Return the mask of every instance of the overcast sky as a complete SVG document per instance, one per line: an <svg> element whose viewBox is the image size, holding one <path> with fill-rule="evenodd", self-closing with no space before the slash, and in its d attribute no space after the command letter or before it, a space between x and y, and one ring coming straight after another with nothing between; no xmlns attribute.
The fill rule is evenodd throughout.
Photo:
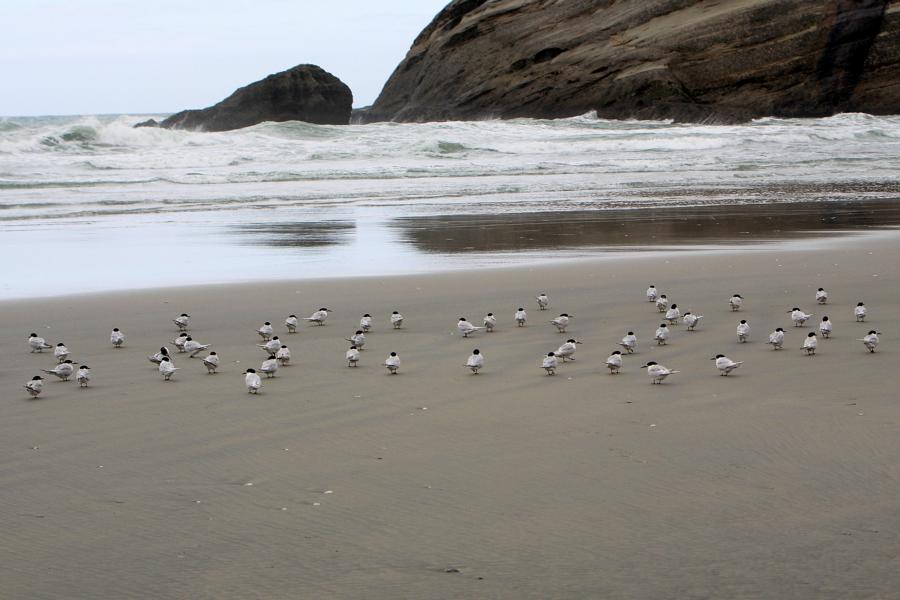
<svg viewBox="0 0 900 600"><path fill-rule="evenodd" d="M0 0L0 16L3 32L0 36L0 115L102 114L107 113L163 113L215 104L237 88L300 63L315 63L343 80L354 92L354 106L369 105L419 33L450 0L336 0Z"/></svg>

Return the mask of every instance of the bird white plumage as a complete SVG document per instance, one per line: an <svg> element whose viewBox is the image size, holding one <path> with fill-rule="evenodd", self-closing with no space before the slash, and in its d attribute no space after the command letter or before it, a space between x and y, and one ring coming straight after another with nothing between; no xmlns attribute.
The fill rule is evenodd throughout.
<svg viewBox="0 0 900 600"><path fill-rule="evenodd" d="M460 317L457 326L458 330L462 333L464 338L468 337L469 335L477 332L484 329L484 327L476 327L471 323L467 321L465 317Z"/></svg>
<svg viewBox="0 0 900 600"><path fill-rule="evenodd" d="M174 346L175 346L179 353L185 353L185 344L189 336L185 332L176 337L172 342Z"/></svg>
<svg viewBox="0 0 900 600"><path fill-rule="evenodd" d="M680 371L670 369L653 361L651 361L644 365L651 380L651 384L660 384L670 375L679 373Z"/></svg>
<svg viewBox="0 0 900 600"><path fill-rule="evenodd" d="M549 306L550 300L546 293L540 293L536 298L540 311L546 310Z"/></svg>
<svg viewBox="0 0 900 600"><path fill-rule="evenodd" d="M678 304L672 304L670 308L667 311L665 315L666 320L668 320L670 325L677 325L677 321L681 316L681 312L677 305Z"/></svg>
<svg viewBox="0 0 900 600"><path fill-rule="evenodd" d="M185 313L183 313L179 316L172 320L176 325L179 331L182 332L187 331L190 325L191 321L191 316Z"/></svg>
<svg viewBox="0 0 900 600"><path fill-rule="evenodd" d="M348 367L357 367L361 356L359 350L355 346L351 346L346 352L345 357L348 362Z"/></svg>
<svg viewBox="0 0 900 600"><path fill-rule="evenodd" d="M646 295L647 301L652 303L656 301L659 295L657 288L653 285L650 285L646 291Z"/></svg>
<svg viewBox="0 0 900 600"><path fill-rule="evenodd" d="M768 344L772 345L774 350L778 350L782 349L784 341L785 336L783 328L777 328L776 330L769 334L768 340Z"/></svg>
<svg viewBox="0 0 900 600"><path fill-rule="evenodd" d="M809 357L815 354L817 347L817 343L818 341L815 332L810 332L804 342L802 346L802 350L804 350Z"/></svg>
<svg viewBox="0 0 900 600"><path fill-rule="evenodd" d="M69 356L70 352L64 343L58 343L54 348L54 356L57 360L60 363L64 362Z"/></svg>
<svg viewBox="0 0 900 600"><path fill-rule="evenodd" d="M487 333L493 332L493 331L497 324L497 319L495 315L491 312L486 315L483 320L483 324Z"/></svg>
<svg viewBox="0 0 900 600"><path fill-rule="evenodd" d="M24 385L24 387L31 397L35 398L41 394L43 390L43 378L39 376L34 376L31 380Z"/></svg>
<svg viewBox="0 0 900 600"><path fill-rule="evenodd" d="M818 288L818 289L815 295L816 302L821 305L827 304L828 300L828 295L827 291L823 288Z"/></svg>
<svg viewBox="0 0 900 600"><path fill-rule="evenodd" d="M405 318L397 311L393 311L390 317L391 324L394 329L401 329Z"/></svg>
<svg viewBox="0 0 900 600"><path fill-rule="evenodd" d="M559 364L559 361L554 352L551 352L543 359L541 367L546 371L547 375L551 376L556 374L556 370Z"/></svg>
<svg viewBox="0 0 900 600"><path fill-rule="evenodd" d="M567 328L570 323L570 319L575 315L570 315L566 313L562 313L556 318L550 321L556 328L558 333L565 333Z"/></svg>
<svg viewBox="0 0 900 600"><path fill-rule="evenodd" d="M167 357L171 359L168 348L163 346L155 354L148 356L148 360L153 363L157 365L161 362L163 357Z"/></svg>
<svg viewBox="0 0 900 600"><path fill-rule="evenodd" d="M664 323L659 326L655 333L654 338L658 345L666 345L669 337L669 331L667 325Z"/></svg>
<svg viewBox="0 0 900 600"><path fill-rule="evenodd" d="M388 369L389 374L393 375L397 374L401 364L400 358L396 352L391 352L387 359L385 360L384 365Z"/></svg>
<svg viewBox="0 0 900 600"><path fill-rule="evenodd" d="M208 356L202 359L203 364L207 369L209 374L215 374L220 365L220 361L219 357L216 352L210 352Z"/></svg>
<svg viewBox="0 0 900 600"><path fill-rule="evenodd" d="M263 344L257 344L258 347L268 354L274 354L282 347L282 343L278 335L273 337L273 338L267 341Z"/></svg>
<svg viewBox="0 0 900 600"><path fill-rule="evenodd" d="M89 367L85 365L79 366L79 368L75 376L76 380L79 384L79 387L84 388L88 387L89 383L91 379L91 372Z"/></svg>
<svg viewBox="0 0 900 600"><path fill-rule="evenodd" d="M628 354L633 354L636 348L637 339L633 331L629 331L622 339L619 345L623 347Z"/></svg>
<svg viewBox="0 0 900 600"><path fill-rule="evenodd" d="M687 312L683 315L682 320L683 324L687 326L687 331L695 331L695 327L700 323L700 320L704 318L703 315L695 315L690 312Z"/></svg>
<svg viewBox="0 0 900 600"><path fill-rule="evenodd" d="M618 351L613 351L610 355L606 360L606 365L610 372L610 374L618 374L623 364L622 352Z"/></svg>
<svg viewBox="0 0 900 600"><path fill-rule="evenodd" d="M743 361L734 361L724 355L720 354L710 360L714 360L716 368L720 371L720 376L726 376L743 364Z"/></svg>
<svg viewBox="0 0 900 600"><path fill-rule="evenodd" d="M481 353L479 349L475 349L471 355L468 358L465 365L473 374L477 375L480 369L484 368L484 357Z"/></svg>
<svg viewBox="0 0 900 600"><path fill-rule="evenodd" d="M110 337L110 341L114 348L121 348L124 344L126 339L124 333L118 328L114 328L111 332Z"/></svg>
<svg viewBox="0 0 900 600"><path fill-rule="evenodd" d="M875 353L876 350L880 342L879 336L879 332L872 330L863 338L859 340L864 343L865 347L869 350L870 353Z"/></svg>
<svg viewBox="0 0 900 600"><path fill-rule="evenodd" d="M367 342L366 334L361 329L357 331L346 340L352 343L351 344L356 346L358 350L363 350Z"/></svg>
<svg viewBox="0 0 900 600"><path fill-rule="evenodd" d="M74 363L68 359L59 364L54 368L49 370L45 369L42 369L43 372L54 375L63 381L68 381L75 371Z"/></svg>
<svg viewBox="0 0 900 600"><path fill-rule="evenodd" d="M863 302L859 302L854 309L854 314L857 322L864 322L866 318L867 314L867 308Z"/></svg>
<svg viewBox="0 0 900 600"><path fill-rule="evenodd" d="M188 353L190 358L195 358L197 354L211 347L211 344L203 344L195 340L194 341L192 337L188 337L185 341L184 346L184 352Z"/></svg>
<svg viewBox="0 0 900 600"><path fill-rule="evenodd" d="M662 294L656 299L655 304L659 313L664 313L668 310L669 300L666 294Z"/></svg>
<svg viewBox="0 0 900 600"><path fill-rule="evenodd" d="M31 349L31 353L36 353L34 352L42 353L43 350L53 348L48 344L47 344L44 338L39 336L35 333L31 333L28 339L28 342Z"/></svg>
<svg viewBox="0 0 900 600"><path fill-rule="evenodd" d="M159 372L163 375L165 381L170 381L172 376L179 370L174 364L168 357L162 357L158 368Z"/></svg>
<svg viewBox="0 0 900 600"><path fill-rule="evenodd" d="M275 355L270 355L269 358L262 362L260 369L261 373L262 372L269 378L275 377L279 368L279 362Z"/></svg>
<svg viewBox="0 0 900 600"><path fill-rule="evenodd" d="M359 327L363 332L368 333L373 325L373 319L370 314L366 313L361 318L359 323Z"/></svg>
<svg viewBox="0 0 900 600"><path fill-rule="evenodd" d="M256 331L261 338L265 342L269 341L274 332L274 328L269 321L265 321L263 325L259 327Z"/></svg>
<svg viewBox="0 0 900 600"><path fill-rule="evenodd" d="M284 323L290 335L296 333L299 322L298 317L293 314L286 318Z"/></svg>
<svg viewBox="0 0 900 600"><path fill-rule="evenodd" d="M245 371L244 382L249 394L258 394L258 393L262 386L262 382L260 377L254 369L248 369Z"/></svg>
<svg viewBox="0 0 900 600"><path fill-rule="evenodd" d="M323 307L313 313L310 317L305 317L304 320L315 324L320 326L325 324L330 312L332 312L330 309Z"/></svg>
<svg viewBox="0 0 900 600"><path fill-rule="evenodd" d="M796 307L789 311L788 311L791 315L791 319L795 327L802 327L809 318L814 315L812 313L808 314Z"/></svg>
<svg viewBox="0 0 900 600"><path fill-rule="evenodd" d="M741 320L739 324L737 325L736 332L739 342L744 343L748 341L750 336L751 330L749 323L745 320Z"/></svg>
<svg viewBox="0 0 900 600"><path fill-rule="evenodd" d="M819 325L819 332L823 337L825 339L829 339L831 334L833 330L833 326L828 316L823 316L822 320Z"/></svg>
<svg viewBox="0 0 900 600"><path fill-rule="evenodd" d="M739 294L733 294L729 301L729 305L732 311L736 312L740 310L743 304L743 297Z"/></svg>
<svg viewBox="0 0 900 600"><path fill-rule="evenodd" d="M555 352L555 356L562 359L564 363L567 360L575 361L574 355L577 349L577 345L581 344L581 342L574 339L569 339L558 348Z"/></svg>
<svg viewBox="0 0 900 600"><path fill-rule="evenodd" d="M516 322L517 326L522 327L526 326L527 320L527 311L523 308L520 307L516 312L514 318Z"/></svg>
<svg viewBox="0 0 900 600"><path fill-rule="evenodd" d="M291 359L291 351L287 345L282 345L277 351L275 355L277 359L281 366L286 366L290 363Z"/></svg>

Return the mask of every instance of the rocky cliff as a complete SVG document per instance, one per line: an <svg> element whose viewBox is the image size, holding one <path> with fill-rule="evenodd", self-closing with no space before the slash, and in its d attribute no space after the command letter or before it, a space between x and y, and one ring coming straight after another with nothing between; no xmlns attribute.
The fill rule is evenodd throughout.
<svg viewBox="0 0 900 600"><path fill-rule="evenodd" d="M278 73L239 89L223 101L211 107L199 110L186 110L173 115L158 124L166 128L211 131L223 131L241 128L267 121L287 121L296 120L319 124L349 124L352 105L352 94L350 89L336 77L314 65L300 65L286 71Z"/></svg>
<svg viewBox="0 0 900 600"><path fill-rule="evenodd" d="M362 115L362 121L412 121L522 117L553 118L574 116L593 110L605 118L670 118L681 121L732 122L764 116L815 117L850 111L884 114L900 114L900 0L453 0L416 39L404 61L397 67L374 105Z"/></svg>

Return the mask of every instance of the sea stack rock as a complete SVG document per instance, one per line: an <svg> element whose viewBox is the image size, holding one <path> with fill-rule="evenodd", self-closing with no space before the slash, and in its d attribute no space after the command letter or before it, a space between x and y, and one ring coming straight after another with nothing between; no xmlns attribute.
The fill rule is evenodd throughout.
<svg viewBox="0 0 900 600"><path fill-rule="evenodd" d="M349 123L352 106L352 93L348 86L329 73L315 65L299 65L286 71L271 75L262 80L239 89L220 103L206 109L181 111L160 122L161 127L173 129L187 129L213 132L237 129L268 121L304 121L308 123L342 125Z"/></svg>
<svg viewBox="0 0 900 600"><path fill-rule="evenodd" d="M453 0L418 37L372 107L359 116L366 121L419 121L523 117L544 118L570 117L594 111L602 118L670 119L695 122L738 122L764 116L819 117L842 112L900 114L900 2L881 0Z"/></svg>

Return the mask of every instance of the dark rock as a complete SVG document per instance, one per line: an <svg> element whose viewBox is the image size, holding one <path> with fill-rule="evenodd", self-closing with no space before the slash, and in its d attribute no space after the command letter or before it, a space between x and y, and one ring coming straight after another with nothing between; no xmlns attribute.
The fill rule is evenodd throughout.
<svg viewBox="0 0 900 600"><path fill-rule="evenodd" d="M134 125L134 128L151 127L159 127L161 123L152 118L147 120L140 122Z"/></svg>
<svg viewBox="0 0 900 600"><path fill-rule="evenodd" d="M304 121L309 123L342 125L349 124L352 105L352 93L348 86L332 75L315 65L300 65L286 71L269 76L262 80L239 89L223 101L211 107L199 110L186 110L168 117L159 125L165 128L210 131L223 131L247 127L263 122Z"/></svg>
<svg viewBox="0 0 900 600"><path fill-rule="evenodd" d="M453 0L418 37L372 107L358 116L367 122L531 117L538 118L571 117L594 110L602 118L663 118L699 122L738 122L764 116L816 117L851 111L885 114L900 113L900 10L887 0L730 0L723 2L691 0Z"/></svg>

